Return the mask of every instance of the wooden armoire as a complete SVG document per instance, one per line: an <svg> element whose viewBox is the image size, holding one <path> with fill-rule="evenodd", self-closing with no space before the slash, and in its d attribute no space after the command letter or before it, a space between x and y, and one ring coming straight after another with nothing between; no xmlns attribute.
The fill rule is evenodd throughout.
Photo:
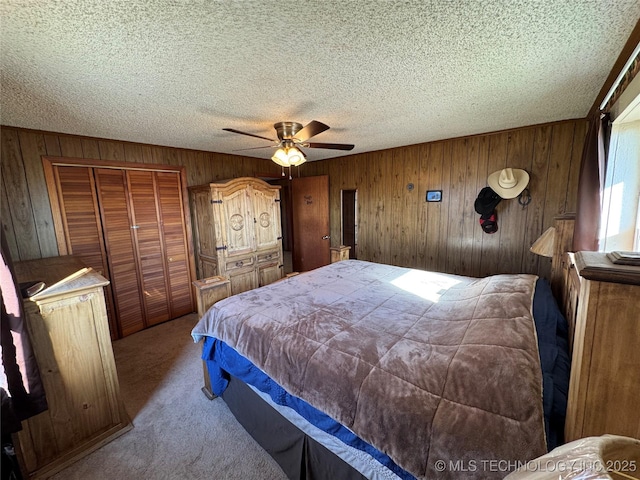
<svg viewBox="0 0 640 480"><path fill-rule="evenodd" d="M274 282L283 277L283 264L280 201L280 187L271 185L257 178L243 177L235 179L222 181L189 188L198 279L219 275L228 278L230 282L232 295Z"/></svg>
<svg viewBox="0 0 640 480"><path fill-rule="evenodd" d="M195 279L192 249L190 242L190 222L187 213L185 172L183 167L113 162L104 162L52 157L42 157L48 187L60 255L75 255L111 282L105 291L112 338L120 338L156 324L193 312L195 307L191 283Z"/></svg>

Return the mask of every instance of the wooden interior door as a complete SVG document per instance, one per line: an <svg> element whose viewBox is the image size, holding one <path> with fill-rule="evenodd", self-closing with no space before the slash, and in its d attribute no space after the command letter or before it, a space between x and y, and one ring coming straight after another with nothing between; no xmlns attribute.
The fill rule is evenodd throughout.
<svg viewBox="0 0 640 480"><path fill-rule="evenodd" d="M94 172L99 200L99 207L102 221L104 242L108 253L108 261L111 274L110 278L114 296L114 301L120 336L126 336L141 330L145 328L142 292L138 281L139 275L135 249L134 224L130 216L126 172L122 170L96 168Z"/></svg>
<svg viewBox="0 0 640 480"><path fill-rule="evenodd" d="M168 299L167 277L164 248L156 195L156 172L132 170L127 172L127 174L131 205L132 229L134 233L137 258L140 274L147 325L154 325L170 319Z"/></svg>
<svg viewBox="0 0 640 480"><path fill-rule="evenodd" d="M106 278L112 279L102 235L102 223L99 210L93 173L93 169L87 167L49 166L47 172L49 176L48 187L53 210L60 216L61 224L57 225L57 235L64 240L64 248L60 248L60 255L74 255L81 259L84 263ZM111 283L105 289L105 294L112 338L118 338L118 324Z"/></svg>
<svg viewBox="0 0 640 480"><path fill-rule="evenodd" d="M330 263L330 237L329 214L329 190L328 175L294 178L292 182L293 232L293 251L292 258L294 271L308 271Z"/></svg>
<svg viewBox="0 0 640 480"><path fill-rule="evenodd" d="M194 302L192 297L189 248L187 241L188 235L185 223L185 213L180 174L172 172L156 172L157 195L161 221L162 238L164 243L165 257L167 274L168 296L171 318L175 318L194 311Z"/></svg>

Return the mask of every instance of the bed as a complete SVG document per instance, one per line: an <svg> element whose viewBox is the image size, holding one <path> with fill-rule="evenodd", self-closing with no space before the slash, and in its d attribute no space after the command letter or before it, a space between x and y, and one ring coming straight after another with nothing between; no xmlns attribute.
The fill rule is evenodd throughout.
<svg viewBox="0 0 640 480"><path fill-rule="evenodd" d="M290 478L501 478L518 465L541 455L561 443L569 372L566 322L556 306L548 282L532 275L514 274L475 278L443 274L348 259L225 299L212 306L192 330L194 341L203 341L203 353L213 393L222 397L242 424L277 461Z"/></svg>

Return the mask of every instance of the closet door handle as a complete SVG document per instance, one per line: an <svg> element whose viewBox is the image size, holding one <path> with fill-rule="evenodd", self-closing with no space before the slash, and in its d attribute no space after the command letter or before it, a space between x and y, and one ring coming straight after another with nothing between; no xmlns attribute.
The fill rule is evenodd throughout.
<svg viewBox="0 0 640 480"><path fill-rule="evenodd" d="M133 229L139 229L139 225L134 225L129 228Z"/></svg>

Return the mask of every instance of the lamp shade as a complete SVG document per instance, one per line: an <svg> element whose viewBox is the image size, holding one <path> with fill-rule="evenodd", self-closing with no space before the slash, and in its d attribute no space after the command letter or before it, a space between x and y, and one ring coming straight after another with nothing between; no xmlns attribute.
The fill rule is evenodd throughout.
<svg viewBox="0 0 640 480"><path fill-rule="evenodd" d="M278 148L272 157L272 161L279 165L283 167L298 166L305 162L306 159L302 153L298 148L294 147L286 147L282 148Z"/></svg>
<svg viewBox="0 0 640 480"><path fill-rule="evenodd" d="M289 148L288 153L289 164L293 166L298 166L305 162L306 160L304 156L301 151L297 148L296 147L293 147Z"/></svg>
<svg viewBox="0 0 640 480"><path fill-rule="evenodd" d="M287 155L284 149L282 148L278 148L272 157L272 161L273 161L277 164L283 167L289 166L288 161Z"/></svg>
<svg viewBox="0 0 640 480"><path fill-rule="evenodd" d="M551 227L546 230L543 233L533 244L530 248L530 251L535 254L547 257L553 257L555 250L555 228Z"/></svg>

